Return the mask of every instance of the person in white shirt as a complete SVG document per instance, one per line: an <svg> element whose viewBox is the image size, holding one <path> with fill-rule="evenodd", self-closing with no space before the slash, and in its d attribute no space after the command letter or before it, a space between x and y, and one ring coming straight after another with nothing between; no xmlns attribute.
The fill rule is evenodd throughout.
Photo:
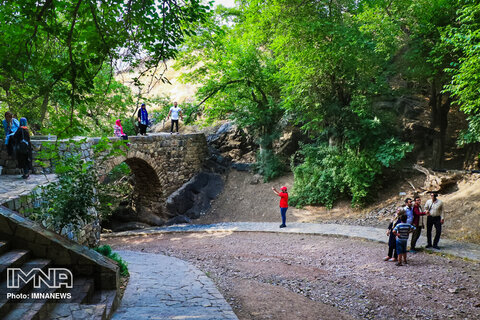
<svg viewBox="0 0 480 320"><path fill-rule="evenodd" d="M425 205L425 211L427 214L427 244L426 248L432 248L432 230L434 225L436 230L435 236L433 242L433 249L439 249L438 244L442 230L442 226L444 222L443 202L437 199L438 195L436 192L431 192L431 199L428 200Z"/></svg>
<svg viewBox="0 0 480 320"><path fill-rule="evenodd" d="M174 104L170 109L169 113L167 117L167 121L171 116L171 129L170 133L172 134L173 132L174 124L176 127L176 131L178 135L178 123L179 117L183 120L183 116L181 108L180 109L177 105L177 102L174 102Z"/></svg>

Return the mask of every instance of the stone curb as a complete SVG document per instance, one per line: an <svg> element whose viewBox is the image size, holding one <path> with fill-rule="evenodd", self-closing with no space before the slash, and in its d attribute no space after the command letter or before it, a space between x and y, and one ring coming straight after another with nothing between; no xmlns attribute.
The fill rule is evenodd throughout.
<svg viewBox="0 0 480 320"><path fill-rule="evenodd" d="M116 237L139 236L143 236L167 233L184 232L205 232L209 233L222 232L267 232L297 234L305 234L333 236L340 236L352 238L356 238L383 243L387 243L386 229L360 226L332 224L294 223L288 223L287 228L279 229L278 223L237 222L230 223L222 223L206 225L177 225L166 227L155 227L139 230L127 231L115 233L102 234L101 237L105 239ZM439 244L442 250L432 250L426 249L427 252L437 252L475 261L480 261L480 245L469 243L465 243L447 239L441 239ZM427 242L426 237L421 236L417 243L419 247L425 246Z"/></svg>

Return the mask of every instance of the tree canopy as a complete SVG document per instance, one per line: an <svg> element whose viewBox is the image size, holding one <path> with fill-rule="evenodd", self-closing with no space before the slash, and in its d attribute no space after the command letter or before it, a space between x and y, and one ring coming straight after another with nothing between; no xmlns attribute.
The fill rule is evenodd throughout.
<svg viewBox="0 0 480 320"><path fill-rule="evenodd" d="M102 106L107 113L132 102L125 89L117 83L112 77L118 64L141 65L147 70L158 66L164 61L175 57L178 47L184 40L185 36L192 33L197 23L203 20L208 8L197 0L130 1L116 0L93 1L89 0L41 1L20 0L16 1L2 1L0 9L0 99L3 109L10 109L19 114L28 116L39 129L47 115L57 133L69 136L83 132L87 124L82 120L86 117L93 119L99 114L96 110Z"/></svg>

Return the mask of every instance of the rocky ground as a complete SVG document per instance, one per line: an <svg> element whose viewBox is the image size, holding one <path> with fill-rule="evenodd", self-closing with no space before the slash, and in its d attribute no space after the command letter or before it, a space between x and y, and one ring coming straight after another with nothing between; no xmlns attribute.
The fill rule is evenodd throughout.
<svg viewBox="0 0 480 320"><path fill-rule="evenodd" d="M231 305L239 319L437 319L480 319L480 269L477 263L425 253L409 255L409 265L398 267L394 264L382 260L386 252L386 245L362 240L306 235L253 233L216 233L212 234L168 234L145 237L114 238L107 241L115 249L125 249L166 254L191 262L213 279L220 291Z"/></svg>
<svg viewBox="0 0 480 320"><path fill-rule="evenodd" d="M179 233L142 237L111 238L105 241L116 249L125 249L166 254L191 262L213 279L220 291L231 305L239 319L331 319L480 319L480 266L476 263L438 254L417 253L409 256L409 265L400 267L382 260L386 253L386 245L362 240L307 235L256 233L213 233L183 234ZM293 175L287 175L267 184L250 173L232 170L225 177L225 189L213 203L209 212L193 222L199 224L235 221L280 222L278 207L278 198L271 190L271 186L292 188ZM322 207L289 208L286 221L328 223L366 225L385 228L396 206L402 205L405 196L399 192L412 193L412 184L416 187L423 185L422 175L410 175L407 179L382 189L381 199L362 209L353 209L348 201L343 201L330 210ZM447 204L448 219L442 236L455 236L459 226L470 232L478 228L478 220L473 220L478 210L473 197L467 202L458 194L475 195L479 192L474 183L469 183L453 194L441 195ZM457 202L473 207L467 215L458 211Z"/></svg>

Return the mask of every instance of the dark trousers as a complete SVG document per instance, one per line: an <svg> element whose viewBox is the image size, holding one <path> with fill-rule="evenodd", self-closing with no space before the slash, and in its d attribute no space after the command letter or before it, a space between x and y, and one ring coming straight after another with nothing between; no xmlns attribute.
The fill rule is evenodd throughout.
<svg viewBox="0 0 480 320"><path fill-rule="evenodd" d="M422 226L416 226L416 229L413 231L412 236L411 243L410 247L412 251L413 250L416 248L416 243L418 240L421 234Z"/></svg>
<svg viewBox="0 0 480 320"><path fill-rule="evenodd" d="M282 225L285 225L286 223L286 213L288 208L282 208L281 206L280 210L282 219Z"/></svg>
<svg viewBox="0 0 480 320"><path fill-rule="evenodd" d="M8 144L6 146L7 152L9 156L12 156L13 154L13 147L12 136L9 140Z"/></svg>
<svg viewBox="0 0 480 320"><path fill-rule="evenodd" d="M434 241L433 239L433 246L437 246L440 239L442 229L441 218L440 216L434 216L436 217L428 216L427 219L427 242L429 246L432 246L432 230L434 225L436 230Z"/></svg>
<svg viewBox="0 0 480 320"><path fill-rule="evenodd" d="M146 135L147 125L146 125L139 123L139 126L140 134L145 135Z"/></svg>
<svg viewBox="0 0 480 320"><path fill-rule="evenodd" d="M178 118L177 120L173 120L172 118L171 123L171 132L173 132L174 126L175 124L176 128L176 132L178 132Z"/></svg>
<svg viewBox="0 0 480 320"><path fill-rule="evenodd" d="M388 257L394 257L396 260L398 257L396 250L396 246L389 246L388 251Z"/></svg>

